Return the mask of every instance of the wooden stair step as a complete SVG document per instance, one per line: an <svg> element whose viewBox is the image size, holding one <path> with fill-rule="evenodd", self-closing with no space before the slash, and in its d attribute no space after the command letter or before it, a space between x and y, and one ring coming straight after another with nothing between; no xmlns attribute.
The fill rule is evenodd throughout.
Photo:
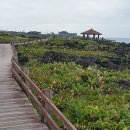
<svg viewBox="0 0 130 130"><path fill-rule="evenodd" d="M45 124L39 123L35 123L31 124L33 123L29 123L27 124L23 124L14 126L10 126L0 127L0 130L49 130Z"/></svg>
<svg viewBox="0 0 130 130"><path fill-rule="evenodd" d="M0 90L5 90L3 89L8 90L13 89L20 90L20 87L19 87L15 85L0 85Z"/></svg>
<svg viewBox="0 0 130 130"><path fill-rule="evenodd" d="M25 103L23 104L14 104L9 106L9 105L0 106L0 110L5 109L12 108L10 107L15 108L19 108L28 106L32 106L32 104L30 103Z"/></svg>
<svg viewBox="0 0 130 130"><path fill-rule="evenodd" d="M26 116L25 118L16 118L17 119L9 120L8 118L7 119L5 117L3 121L2 119L0 120L1 122L0 122L0 125L5 123L13 124L18 122L22 122L25 121L25 120L29 122L33 121L40 122L40 118L34 118L33 116L32 118L27 118ZM23 116L24 117L24 116Z"/></svg>
<svg viewBox="0 0 130 130"><path fill-rule="evenodd" d="M10 78L8 77L12 78L12 74L10 73L5 73L1 75L0 74L0 78L5 78L3 77L8 78Z"/></svg>
<svg viewBox="0 0 130 130"><path fill-rule="evenodd" d="M25 112L18 112L20 113L16 112L18 113L8 113L1 115L0 120L5 119L5 120L8 119L12 118L12 119L16 118L16 119L22 116L22 117L27 118L25 117L31 116L37 118L38 115L37 114L33 112L34 113L30 112L28 114L26 113L25 115ZM12 115L15 114L17 115Z"/></svg>
<svg viewBox="0 0 130 130"><path fill-rule="evenodd" d="M37 114L33 111L15 111L17 112L12 112L2 113L0 114L0 118L12 117L12 116L16 117L14 116L18 117L16 116L26 115L30 115L30 114L34 115Z"/></svg>
<svg viewBox="0 0 130 130"><path fill-rule="evenodd" d="M15 98L26 98L26 95L22 93L15 94L15 93L11 95L7 94L9 95L2 95L1 93L0 98L0 99L4 99Z"/></svg>
<svg viewBox="0 0 130 130"><path fill-rule="evenodd" d="M0 89L0 95L1 93L12 92L18 92L22 90L20 88L19 90L15 88L13 89L2 89L4 90Z"/></svg>
<svg viewBox="0 0 130 130"><path fill-rule="evenodd" d="M0 128L4 126L12 126L24 124L33 123L38 123L40 121L33 119L23 119L25 120L21 120L13 121L13 120L6 122L0 122Z"/></svg>
<svg viewBox="0 0 130 130"><path fill-rule="evenodd" d="M4 101L6 102L0 102L0 106L2 106L2 107L7 106L11 106L19 104L20 101L20 103L20 104L25 105L25 104L29 104L30 102L26 100L22 99L24 100L20 100L18 101L16 100L17 101L8 102ZM0 107L0 108L1 108L1 107Z"/></svg>
<svg viewBox="0 0 130 130"><path fill-rule="evenodd" d="M34 115L30 114L28 115L23 115L11 116L4 118L0 118L0 122L5 122L11 120L15 121L16 120L29 119L35 119L40 120L40 117L37 115L36 115L32 114Z"/></svg>
<svg viewBox="0 0 130 130"><path fill-rule="evenodd" d="M16 85L15 81L13 82L9 82L5 81L7 82L0 82L0 86L3 85Z"/></svg>
<svg viewBox="0 0 130 130"><path fill-rule="evenodd" d="M11 81L15 81L14 78L10 77L12 78L3 77L5 78L1 77L0 80L1 81L6 80ZM1 72L1 71L0 70L0 72Z"/></svg>
<svg viewBox="0 0 130 130"><path fill-rule="evenodd" d="M0 92L0 96L3 95L10 95L19 94L23 92L15 91L11 92L13 91L8 91L6 92ZM23 93L23 94L24 94L25 93Z"/></svg>
<svg viewBox="0 0 130 130"><path fill-rule="evenodd" d="M29 101L27 97L25 98L17 98L13 99L15 98L9 99L2 99L4 100L0 99L0 107L4 102L4 104L11 103L17 103L18 101L18 103L22 101Z"/></svg>
<svg viewBox="0 0 130 130"><path fill-rule="evenodd" d="M30 111L34 111L33 107L29 106L25 106L27 107L15 108L7 108L3 110L0 110L0 113L3 113L1 114L5 113L18 112L23 112Z"/></svg>

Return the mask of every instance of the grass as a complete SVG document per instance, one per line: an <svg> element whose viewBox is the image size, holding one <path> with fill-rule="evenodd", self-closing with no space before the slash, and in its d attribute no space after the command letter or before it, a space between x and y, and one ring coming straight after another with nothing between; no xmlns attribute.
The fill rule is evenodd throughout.
<svg viewBox="0 0 130 130"><path fill-rule="evenodd" d="M49 88L53 90L54 94L53 102L66 116L76 127L79 130L129 130L130 128L130 90L124 89L123 86L118 83L121 80L130 81L130 70L126 68L120 70L104 68L94 65L95 66L90 66L83 68L83 67L72 62L65 63L63 62L43 64L39 63L38 60L44 53L51 51L59 52L76 55L77 56L86 56L99 57L106 61L107 57L114 58L119 56L113 52L113 51L117 46L117 44L109 45L111 46L96 43L93 41L86 40L86 41L79 39L55 39L56 44L50 45L55 41L51 39L48 43L33 44L29 46L19 46L18 51L20 54L19 60L22 57L28 57L28 61L23 60L25 66L29 68L30 72L30 76L33 81L38 85L40 89ZM85 48L81 49L70 48L63 45L67 40L71 41L76 41L80 44L87 44ZM91 46L95 44L96 46L96 51L87 49ZM107 48L107 50L102 50L102 48ZM111 50L113 53L110 53Z"/></svg>
<svg viewBox="0 0 130 130"><path fill-rule="evenodd" d="M30 39L27 38L24 38L16 36L6 35L1 35L0 33L0 43L10 43L16 41L22 41L24 42Z"/></svg>

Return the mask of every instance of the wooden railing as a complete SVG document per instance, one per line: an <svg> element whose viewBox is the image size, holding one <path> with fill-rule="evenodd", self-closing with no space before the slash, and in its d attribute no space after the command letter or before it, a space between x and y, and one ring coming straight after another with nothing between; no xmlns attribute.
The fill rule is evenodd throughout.
<svg viewBox="0 0 130 130"><path fill-rule="evenodd" d="M25 45L30 45L34 43L37 44L40 42L45 42L49 40L49 38L45 38L47 39L39 39L31 41L14 41L10 43L14 46Z"/></svg>
<svg viewBox="0 0 130 130"><path fill-rule="evenodd" d="M47 123L52 130L60 130L59 126L58 126L49 113L45 106L46 105L50 112L53 112L59 119L63 124L65 128L65 129L70 130L77 130L74 126L60 111L51 101L50 99L49 101L49 97L48 99L45 94L34 84L31 80L23 71L18 65L15 61L15 59L12 59L12 75L16 80L18 82L22 89L31 100L36 108L36 109L40 111L41 114L43 119L44 119L44 123ZM39 99L40 96L40 101Z"/></svg>

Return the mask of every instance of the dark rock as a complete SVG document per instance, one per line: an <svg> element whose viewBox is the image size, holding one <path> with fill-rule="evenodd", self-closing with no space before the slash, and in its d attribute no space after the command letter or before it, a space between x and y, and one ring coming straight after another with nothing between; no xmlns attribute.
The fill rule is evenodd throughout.
<svg viewBox="0 0 130 130"><path fill-rule="evenodd" d="M91 57L83 57L76 59L75 63L76 62L78 64L83 65L81 66L86 67L90 65L91 65L91 66L95 64L99 64L100 63L100 59L99 58Z"/></svg>
<svg viewBox="0 0 130 130"><path fill-rule="evenodd" d="M121 87L127 90L130 89L130 81L123 80L119 80L118 83L120 86Z"/></svg>
<svg viewBox="0 0 130 130"><path fill-rule="evenodd" d="M41 63L47 63L60 62L65 62L74 61L75 57L75 56L65 53L61 53L50 51L52 52L48 52L43 55L39 60Z"/></svg>
<svg viewBox="0 0 130 130"><path fill-rule="evenodd" d="M121 64L120 59L109 59L105 61L102 61L101 66L106 68L113 69L120 69L121 68Z"/></svg>
<svg viewBox="0 0 130 130"><path fill-rule="evenodd" d="M123 57L127 56L128 52L128 48L129 49L127 44L123 43L119 43L121 44L117 44L119 45L113 50L115 54L116 53L119 57Z"/></svg>
<svg viewBox="0 0 130 130"><path fill-rule="evenodd" d="M119 69L120 67L120 66L113 62L109 60L108 63L108 68L113 69Z"/></svg>
<svg viewBox="0 0 130 130"><path fill-rule="evenodd" d="M97 65L105 68L114 69L119 69L126 68L126 67L130 68L130 59L128 60L122 60L122 58L117 58L109 59L111 58L106 58L106 60L101 60L101 58L93 57L80 57L70 54L58 52L56 52L51 51L44 54L44 55L39 58L39 62L41 63L45 63L46 65L46 63L61 62L76 62L74 63L79 64L84 67L88 67L89 65L92 66L96 64Z"/></svg>
<svg viewBox="0 0 130 130"><path fill-rule="evenodd" d="M118 44L118 46L124 48L128 47L128 44L121 42L123 43Z"/></svg>
<svg viewBox="0 0 130 130"><path fill-rule="evenodd" d="M48 52L46 53L39 59L40 63L45 63L46 65L46 63L61 62L74 62L83 66L84 67L86 67L90 65L98 64L100 63L100 59L99 58L91 57L80 57L73 55L65 53L61 53L50 51L52 52Z"/></svg>

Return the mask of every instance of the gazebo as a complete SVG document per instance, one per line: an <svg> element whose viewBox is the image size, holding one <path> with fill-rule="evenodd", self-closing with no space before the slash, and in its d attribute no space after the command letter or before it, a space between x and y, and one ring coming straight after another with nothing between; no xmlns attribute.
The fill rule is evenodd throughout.
<svg viewBox="0 0 130 130"><path fill-rule="evenodd" d="M84 36L82 37L85 38L86 34L88 39L90 35L93 35L93 39L95 39L97 34L99 40L100 35L102 35L102 34L96 31L91 28L90 30L80 33Z"/></svg>

